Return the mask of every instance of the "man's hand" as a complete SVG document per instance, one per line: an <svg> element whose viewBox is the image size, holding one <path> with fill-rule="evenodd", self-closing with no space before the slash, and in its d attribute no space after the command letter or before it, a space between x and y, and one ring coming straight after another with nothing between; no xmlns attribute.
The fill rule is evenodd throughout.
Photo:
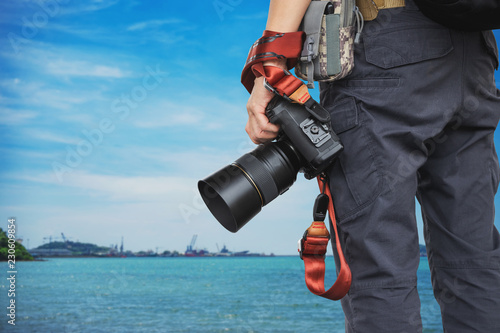
<svg viewBox="0 0 500 333"><path fill-rule="evenodd" d="M264 77L257 77L255 80L252 92L247 103L247 109L249 117L245 129L251 140L256 144L267 143L265 142L272 141L278 134L279 126L271 123L265 114L265 110L268 104L274 96L275 94L267 90L264 86ZM263 66L274 66L282 69L286 69L286 59L281 60L271 60L264 62Z"/></svg>
<svg viewBox="0 0 500 333"><path fill-rule="evenodd" d="M252 141L257 144L264 143L270 141L276 137L280 126L270 123L265 113L265 108L275 94L268 91L263 85L264 78L260 77L255 79L253 90L247 104L247 109L249 116L245 129ZM297 31L311 0L270 0L269 13L266 28L268 30L285 33ZM271 60L264 62L263 66L270 65L286 69L286 60Z"/></svg>
<svg viewBox="0 0 500 333"><path fill-rule="evenodd" d="M251 94L247 104L247 109L249 117L245 129L251 140L256 144L261 144L273 140L277 135L279 130L279 126L271 123L270 122L265 113L266 106L271 100L273 98L274 94L266 89L263 84L264 80L264 77L255 78L255 83Z"/></svg>

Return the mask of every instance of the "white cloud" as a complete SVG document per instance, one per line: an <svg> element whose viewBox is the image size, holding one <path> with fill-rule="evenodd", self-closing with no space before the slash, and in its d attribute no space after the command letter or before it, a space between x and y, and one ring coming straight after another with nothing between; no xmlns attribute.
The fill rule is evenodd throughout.
<svg viewBox="0 0 500 333"><path fill-rule="evenodd" d="M136 127L143 128L173 127L186 125L193 125L198 124L202 122L204 117L199 111L192 108L186 108L182 110L177 109L182 113L173 113L163 114L159 111L156 116L144 117L137 119L134 123Z"/></svg>
<svg viewBox="0 0 500 333"><path fill-rule="evenodd" d="M72 76L85 77L112 78L121 78L133 76L133 74L129 71L122 68L130 63L127 61L120 63L120 57L114 57L111 61L109 54L100 53L96 51L82 50L71 45L60 45L32 40L27 40L23 46L22 51L15 55L3 49L0 52L0 56L15 62L21 66L18 72L28 74L30 81L40 75L48 74L60 77L64 79ZM23 77L11 79L12 80L23 80Z"/></svg>
<svg viewBox="0 0 500 333"><path fill-rule="evenodd" d="M149 29L155 29L168 24L178 24L182 22L181 20L177 19L165 19L163 20L150 20L137 23L134 24L128 27L127 26L127 31L133 31Z"/></svg>
<svg viewBox="0 0 500 333"><path fill-rule="evenodd" d="M124 71L118 67L108 66L105 65L92 63L88 61L76 60L69 61L62 59L55 59L46 63L45 68L46 72L52 75L67 76L79 76L98 77L121 78L130 76L130 73Z"/></svg>
<svg viewBox="0 0 500 333"><path fill-rule="evenodd" d="M65 122L72 123L77 123L81 126L87 125L89 126L93 125L94 118L91 114L82 112L76 112L72 113L64 114L59 115L58 119Z"/></svg>
<svg viewBox="0 0 500 333"><path fill-rule="evenodd" d="M246 115L244 111L244 103L233 103L227 102L221 99L197 94L196 98L191 97L185 98L181 96L176 100L165 100L165 98L156 98L147 105L141 105L141 117L133 120L133 124L137 127L142 128L155 128L185 126L191 126L190 130L201 130L218 131L225 128L226 132L230 132L237 128L241 131ZM227 115L235 115L230 117Z"/></svg>
<svg viewBox="0 0 500 333"><path fill-rule="evenodd" d="M138 176L133 177L109 175L87 173L87 172L76 171L65 177L62 183L59 182L54 174L42 174L37 176L23 175L19 175L17 178L38 183L49 183L63 186L76 188L87 191L90 195L102 197L106 200L113 201L133 200L137 202L163 200L163 197L170 194L174 194L178 197L183 193L189 192L187 184L194 184L196 180L189 178L165 176L156 177Z"/></svg>
<svg viewBox="0 0 500 333"><path fill-rule="evenodd" d="M110 7L120 2L118 0L91 0L84 3L75 2L70 5L61 5L61 14L67 15L70 14L81 14L87 12L93 12L102 10Z"/></svg>
<svg viewBox="0 0 500 333"><path fill-rule="evenodd" d="M33 111L25 110L17 110L6 108L0 108L0 124L7 125L17 125L26 123L36 118L37 117L37 113Z"/></svg>
<svg viewBox="0 0 500 333"><path fill-rule="evenodd" d="M23 101L26 104L38 107L47 107L49 112L53 109L73 110L78 106L87 102L97 100L101 98L99 91L70 91L63 88L59 89L49 89L44 87L37 90L32 90L26 89L23 94L25 98ZM56 116L52 111L52 117Z"/></svg>
<svg viewBox="0 0 500 333"><path fill-rule="evenodd" d="M42 151L28 150L29 149L24 150L20 150L13 147L9 147L0 147L0 153L4 156L11 156L17 160L15 161L19 161L22 159L33 161L37 161L41 164L46 161L50 161L57 157L53 152ZM13 175L12 180L17 176Z"/></svg>
<svg viewBox="0 0 500 333"><path fill-rule="evenodd" d="M72 138L61 135L55 132L51 129L47 128L43 130L39 129L30 129L27 135L28 135L37 141L40 140L51 142L67 144L73 145L78 143L82 139L76 138Z"/></svg>
<svg viewBox="0 0 500 333"><path fill-rule="evenodd" d="M26 79L16 79L20 83L10 85L6 84L13 79L0 81L0 86L5 92L6 97L0 99L0 106L10 104L20 108L17 110L13 107L0 109L0 121L5 119L9 123L17 123L21 122L25 123L37 117L46 116L50 115L52 117L59 115L54 112L54 109L67 110L72 110L71 114L68 113L63 116L69 119L77 117L80 121L87 117L87 113L77 109L87 102L103 101L102 91L104 90L102 86L83 85L79 88L76 88L72 85L51 85L45 81L40 79L24 78Z"/></svg>
<svg viewBox="0 0 500 333"><path fill-rule="evenodd" d="M167 174L176 177L205 177L226 165L231 163L245 153L255 148L255 145L248 140L244 140L226 143L223 148L207 147L195 147L191 148L185 147L180 151L174 151L168 146L157 148L145 146L128 146L121 148L115 148L109 160L117 160L130 167L128 173L135 172L140 175L146 174L155 175ZM106 156L110 156L110 151ZM139 168L140 164L144 167Z"/></svg>

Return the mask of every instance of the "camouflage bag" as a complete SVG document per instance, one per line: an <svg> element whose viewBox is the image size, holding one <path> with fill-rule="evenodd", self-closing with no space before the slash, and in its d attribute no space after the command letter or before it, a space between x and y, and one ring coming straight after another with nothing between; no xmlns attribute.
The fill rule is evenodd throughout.
<svg viewBox="0 0 500 333"><path fill-rule="evenodd" d="M355 4L355 0L312 0L301 24L300 30L304 31L306 36L301 55L295 69L295 74L300 78L308 81L308 88L314 88L313 81L326 82L340 79L348 75L354 66L353 45L358 38L363 26L363 18Z"/></svg>

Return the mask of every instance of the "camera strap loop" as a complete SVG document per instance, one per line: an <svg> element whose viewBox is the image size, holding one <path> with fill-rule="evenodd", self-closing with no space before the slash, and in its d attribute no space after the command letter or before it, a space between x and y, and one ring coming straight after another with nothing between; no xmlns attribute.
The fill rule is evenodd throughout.
<svg viewBox="0 0 500 333"><path fill-rule="evenodd" d="M283 33L265 30L262 36L251 46L244 68L242 72L241 81L250 94L254 85L254 81L256 77L265 77L265 84L266 88L278 95L302 105L311 99L307 86L299 79L290 73L288 70L273 66L264 66L264 62L270 60L286 60L286 65L289 70L294 67L302 51L304 32L300 31L294 32Z"/></svg>
<svg viewBox="0 0 500 333"><path fill-rule="evenodd" d="M338 300L345 296L350 288L352 278L350 269L345 259L341 246L336 224L334 208L330 190L327 179L318 175L318 183L322 193L318 197L315 204L315 217L322 217L319 211L326 201L323 196L325 194L328 200L327 204L332 228L335 235L336 248L340 263L340 270L337 279L332 287L325 291L324 283L325 269L325 256L330 236L328 231L323 221L314 221L299 241L299 253L304 262L305 268L305 281L308 288L312 293L325 298L333 300Z"/></svg>
<svg viewBox="0 0 500 333"><path fill-rule="evenodd" d="M265 30L262 36L251 46L241 77L241 81L250 94L254 85L254 78L264 76L264 86L270 91L284 98L289 101L304 105L307 111L316 119L324 123L330 123L330 113L325 109L311 97L308 88L304 82L285 69L270 65L264 65L264 62L270 60L286 60L286 65L289 70L295 65L302 51L304 33L301 31L296 32L282 33Z"/></svg>
<svg viewBox="0 0 500 333"><path fill-rule="evenodd" d="M251 46L241 77L241 81L250 94L254 84L255 77L264 76L267 78L266 72L263 68L262 63L269 60L286 60L286 65L289 70L294 67L301 52L302 48L304 32L303 31L283 33L265 30L262 36ZM280 69L280 79L287 74L281 69ZM296 90L290 91L287 90L287 97ZM274 86L278 81L270 82ZM275 75L268 74L270 77ZM290 80L291 78L286 79Z"/></svg>

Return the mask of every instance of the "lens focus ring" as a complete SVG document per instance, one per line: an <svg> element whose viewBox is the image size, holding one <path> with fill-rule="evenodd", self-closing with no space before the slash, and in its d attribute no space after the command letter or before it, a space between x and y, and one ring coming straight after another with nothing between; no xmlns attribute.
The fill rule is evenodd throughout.
<svg viewBox="0 0 500 333"><path fill-rule="evenodd" d="M243 168L248 175L258 188L256 189L261 193L263 200L263 205L265 205L274 199L279 195L279 191L274 180L269 172L263 166L261 161L257 159L253 154L247 153L234 162Z"/></svg>

